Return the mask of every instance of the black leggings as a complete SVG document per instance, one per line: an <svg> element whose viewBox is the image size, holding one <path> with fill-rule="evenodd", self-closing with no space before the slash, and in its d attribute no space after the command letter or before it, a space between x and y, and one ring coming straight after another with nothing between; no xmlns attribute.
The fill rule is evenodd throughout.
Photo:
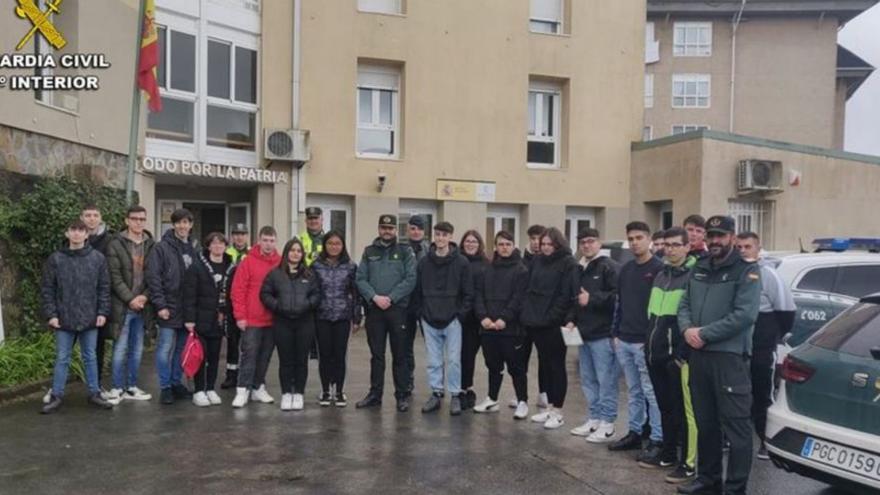
<svg viewBox="0 0 880 495"><path fill-rule="evenodd" d="M319 371L323 392L327 393L333 383L336 387L336 394L343 392L346 369L346 359L348 343L351 330L351 320L333 321L317 320L316 324L319 355Z"/></svg>
<svg viewBox="0 0 880 495"><path fill-rule="evenodd" d="M218 372L219 359L222 342L222 336L208 337L198 335L204 349L204 353L205 357L199 370L194 377L195 386L195 390L204 392L214 390Z"/></svg>
<svg viewBox="0 0 880 495"><path fill-rule="evenodd" d="M476 358L481 345L480 328L480 323L472 316L468 316L462 323L461 371L461 390L468 390L473 387Z"/></svg>
<svg viewBox="0 0 880 495"><path fill-rule="evenodd" d="M542 370L545 375L545 390L548 395L548 402L554 407L559 409L563 407L567 389L567 377L565 365L566 347L558 325L550 327L527 327L527 332L531 337L538 351L539 369L539 383Z"/></svg>
<svg viewBox="0 0 880 495"><path fill-rule="evenodd" d="M308 363L309 353L314 336L314 318L312 314L296 319L289 319L280 317L276 314L274 318L273 334L279 357L279 376L282 394L294 393L303 394L308 376Z"/></svg>
<svg viewBox="0 0 880 495"><path fill-rule="evenodd" d="M512 379L518 401L527 402L527 378L523 361L524 357L522 338L518 337L484 334L481 338L484 359L488 370L489 396L493 401L497 401L503 378L503 373L505 366Z"/></svg>

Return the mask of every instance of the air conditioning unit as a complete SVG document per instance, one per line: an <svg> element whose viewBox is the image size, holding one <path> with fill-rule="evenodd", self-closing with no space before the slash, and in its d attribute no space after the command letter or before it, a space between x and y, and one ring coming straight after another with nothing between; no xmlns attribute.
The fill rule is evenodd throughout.
<svg viewBox="0 0 880 495"><path fill-rule="evenodd" d="M264 141L263 152L264 156L267 160L296 162L300 167L306 162L310 160L309 135L309 131L296 129L264 129Z"/></svg>
<svg viewBox="0 0 880 495"><path fill-rule="evenodd" d="M768 191L782 191L782 162L765 160L751 159L739 161L737 177L737 187L739 192Z"/></svg>

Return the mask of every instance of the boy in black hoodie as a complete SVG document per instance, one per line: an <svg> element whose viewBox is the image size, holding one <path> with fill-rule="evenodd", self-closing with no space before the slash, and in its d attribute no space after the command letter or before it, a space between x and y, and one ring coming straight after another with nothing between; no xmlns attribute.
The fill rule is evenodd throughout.
<svg viewBox="0 0 880 495"><path fill-rule="evenodd" d="M444 393L444 374L451 396L450 415L461 414L461 360L462 329L460 321L470 312L473 301L473 288L468 260L459 251L457 247L451 240L454 229L449 222L441 222L434 226L434 241L427 256L417 263L417 281L414 297L422 323L427 351L427 370L429 385L434 392L422 409L423 413L436 412L440 407ZM446 365L444 366L444 347L446 352Z"/></svg>

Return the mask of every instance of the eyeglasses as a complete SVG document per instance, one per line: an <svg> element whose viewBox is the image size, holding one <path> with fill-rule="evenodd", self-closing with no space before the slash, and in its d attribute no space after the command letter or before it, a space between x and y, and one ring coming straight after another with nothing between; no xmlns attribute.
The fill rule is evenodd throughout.
<svg viewBox="0 0 880 495"><path fill-rule="evenodd" d="M144 217L128 217L128 220L135 222L146 222L148 218Z"/></svg>
<svg viewBox="0 0 880 495"><path fill-rule="evenodd" d="M663 244L667 247L674 248L681 248L685 246L685 244L676 242L667 242Z"/></svg>

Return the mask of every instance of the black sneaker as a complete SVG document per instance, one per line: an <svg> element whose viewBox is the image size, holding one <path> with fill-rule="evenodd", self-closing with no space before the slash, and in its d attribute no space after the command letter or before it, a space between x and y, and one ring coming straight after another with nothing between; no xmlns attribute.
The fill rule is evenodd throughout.
<svg viewBox="0 0 880 495"><path fill-rule="evenodd" d="M221 389L227 390L225 389L235 388L237 385L237 380L238 374L237 370L227 370L225 379L221 385Z"/></svg>
<svg viewBox="0 0 880 495"><path fill-rule="evenodd" d="M337 392L334 398L334 405L341 408L347 406L347 397L344 393L340 392Z"/></svg>
<svg viewBox="0 0 880 495"><path fill-rule="evenodd" d="M41 414L50 414L55 412L61 407L62 403L62 398L52 395L51 394L49 402L45 403L41 410Z"/></svg>
<svg viewBox="0 0 880 495"><path fill-rule="evenodd" d="M461 405L462 410L472 409L476 404L477 399L476 394L473 390L468 390L461 395Z"/></svg>
<svg viewBox="0 0 880 495"><path fill-rule="evenodd" d="M626 436L608 445L609 451L619 451L638 450L642 448L642 439L640 434L636 432L630 431Z"/></svg>
<svg viewBox="0 0 880 495"><path fill-rule="evenodd" d="M435 393L434 392L422 408L422 413L429 413L434 412L440 409L442 400L442 395ZM459 405L459 413L460 411L460 403Z"/></svg>
<svg viewBox="0 0 880 495"><path fill-rule="evenodd" d="M462 411L462 399L460 395L454 395L451 397L450 408L450 415L455 416L460 415Z"/></svg>
<svg viewBox="0 0 880 495"><path fill-rule="evenodd" d="M677 449L675 448L668 449L664 448L663 452L660 459L660 467L665 468L675 466L678 462Z"/></svg>
<svg viewBox="0 0 880 495"><path fill-rule="evenodd" d="M171 388L162 388L160 394L160 400L161 404L168 405L174 404L175 398L173 392Z"/></svg>
<svg viewBox="0 0 880 495"><path fill-rule="evenodd" d="M651 469L656 469L662 467L661 462L663 455L663 447L661 442L650 441L646 447L637 458L639 466Z"/></svg>
<svg viewBox="0 0 880 495"><path fill-rule="evenodd" d="M677 493L687 495L717 494L722 492L722 487L720 483L716 484L711 483L699 478L694 478L686 483L682 484L677 487Z"/></svg>
<svg viewBox="0 0 880 495"><path fill-rule="evenodd" d="M761 460L768 460L770 459L768 451L765 442L762 442L760 447L756 455L757 458Z"/></svg>
<svg viewBox="0 0 880 495"><path fill-rule="evenodd" d="M370 393L368 393L362 400L356 403L356 408L360 409L361 408L379 407L382 403L381 398L377 397Z"/></svg>
<svg viewBox="0 0 880 495"><path fill-rule="evenodd" d="M686 464L680 464L675 470L670 473L665 477L665 482L673 484L677 484L686 482L692 479L695 475L695 469L687 466Z"/></svg>
<svg viewBox="0 0 880 495"><path fill-rule="evenodd" d="M409 397L404 397L397 400L397 404L396 407L398 412L406 412L409 410L410 406L410 401Z"/></svg>
<svg viewBox="0 0 880 495"><path fill-rule="evenodd" d="M187 389L184 385L180 384L176 384L171 387L171 389L174 399L191 399L193 395L192 392Z"/></svg>
<svg viewBox="0 0 880 495"><path fill-rule="evenodd" d="M321 407L327 407L331 405L332 399L331 401L331 396L329 392L323 392L320 397L318 402Z"/></svg>
<svg viewBox="0 0 880 495"><path fill-rule="evenodd" d="M113 405L109 402L100 397L100 393L95 393L88 396L87 402L99 408L104 409L112 409Z"/></svg>

